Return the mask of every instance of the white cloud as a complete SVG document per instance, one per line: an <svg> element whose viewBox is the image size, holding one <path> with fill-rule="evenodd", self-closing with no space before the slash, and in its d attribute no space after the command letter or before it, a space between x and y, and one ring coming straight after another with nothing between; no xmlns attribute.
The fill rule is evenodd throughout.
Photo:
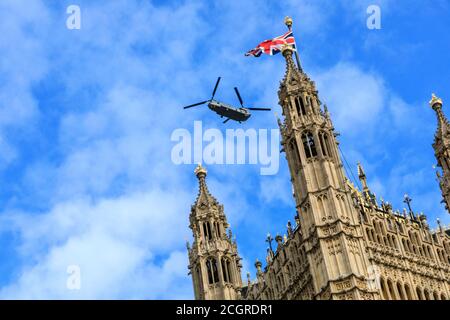
<svg viewBox="0 0 450 320"><path fill-rule="evenodd" d="M367 131L368 127L376 126L377 119L384 107L385 89L382 79L377 75L369 72L365 72L353 64L349 63L340 63L330 69L319 73L313 77L316 81L324 104L327 104L332 115L335 124L338 130L345 131L345 134L360 134Z"/></svg>
<svg viewBox="0 0 450 320"><path fill-rule="evenodd" d="M181 106L192 100L209 96L215 77L221 74L224 78L219 96L227 101L236 101L231 86L239 85L248 105L276 108L277 98L275 93L284 68L281 56L271 59L245 59L242 54L260 41L261 27L270 37L274 25L285 31L280 13L271 11L260 2L226 2L218 4L221 15L213 19L205 15L205 4L199 1L176 6L153 6L150 2L117 0L99 4L82 0L82 31L67 31L60 11L45 6L42 1L2 1L0 27L4 40L0 45L4 59L0 66L0 133L5 127L26 130L50 129L49 148L37 149L41 153L24 168L21 196L43 208L40 212L7 210L1 214L0 228L16 233L20 263L10 283L0 289L0 298L188 298L193 296L190 278L187 274L187 259L183 241L191 235L187 227L190 203L195 199L195 180L189 167L174 167L170 162L170 133L175 127L192 127L192 120L209 115L204 108L189 113L180 111ZM338 130L350 135L359 134L374 124L385 107L386 91L381 77L347 62L318 73L316 79L324 102L328 103ZM209 180L211 191L222 202L234 230L242 223L257 229L275 228L277 222L284 231L283 212L277 212L272 225L260 225L271 218L262 214L266 206L294 206L287 175L267 178L267 183L252 180L258 169L213 167ZM304 1L289 5L293 16L299 15L298 30L310 35L320 33L329 21L322 2ZM20 146L6 136L0 143L0 154L6 163L24 156ZM67 265L81 266L82 291L71 291L66 289ZM273 128L277 125L271 115L259 114L251 118L248 126ZM36 98L34 90L37 84L56 84L55 96ZM264 209L256 201L249 202L248 198L262 198ZM245 241L245 233L239 233L237 241ZM400 118L404 108L395 108Z"/></svg>
<svg viewBox="0 0 450 320"><path fill-rule="evenodd" d="M188 283L185 252L181 253L177 251L183 244L188 235L187 225L188 205L192 200L191 195L179 190L172 194L161 190L154 190L144 194L125 195L115 199L105 200L95 203L85 200L60 204L47 214L35 216L14 214L3 218L0 223L19 232L22 245L20 252L22 256L36 259L39 263L27 267L23 270L17 282L0 290L1 298L34 298L38 299L53 298L126 298L128 293L136 298L151 298L172 297L169 287L175 280L180 283ZM80 265L82 277L82 291L71 291L66 288L67 275L66 270L69 265ZM143 282L148 284L148 288L142 288L138 291L131 290ZM155 257L168 254L161 264ZM152 284L156 278L162 277L162 283ZM179 292L182 297L189 298L188 292ZM182 258L184 263L179 263Z"/></svg>

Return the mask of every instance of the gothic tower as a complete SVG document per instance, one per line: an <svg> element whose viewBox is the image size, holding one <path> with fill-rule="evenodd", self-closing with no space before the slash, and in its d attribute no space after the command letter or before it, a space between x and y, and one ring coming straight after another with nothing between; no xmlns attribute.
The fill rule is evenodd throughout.
<svg viewBox="0 0 450 320"><path fill-rule="evenodd" d="M346 294L345 299L379 299L378 291L372 291L368 286L368 276L369 264L365 249L359 216L352 198L347 179L344 174L335 132L326 105L322 108L314 82L305 74L300 66L298 57L296 66L293 59L293 50L286 45L282 50L287 64L285 76L280 85L279 102L283 110L284 122L279 121L282 137L283 148L288 162L297 210L299 214L301 231L305 239L305 246L313 280L316 299L334 299L344 286Z"/></svg>
<svg viewBox="0 0 450 320"><path fill-rule="evenodd" d="M223 206L212 196L208 190L206 183L207 170L200 165L194 170L199 182L199 192L196 201L192 206L190 216L190 229L192 230L194 239L192 248L188 242L187 246L189 258L189 269L192 276L195 296L196 300L235 300L240 298L240 291L242 287L241 270L240 258L237 249L236 240L232 238L232 234L225 215Z"/></svg>
<svg viewBox="0 0 450 320"><path fill-rule="evenodd" d="M438 126L435 136L433 147L435 151L435 155L438 162L438 166L442 169L442 175L437 171L437 175L442 193L443 197L443 201L446 205L446 209L450 212L450 136L449 123L442 110L442 100L433 94L430 103L430 105L437 114Z"/></svg>

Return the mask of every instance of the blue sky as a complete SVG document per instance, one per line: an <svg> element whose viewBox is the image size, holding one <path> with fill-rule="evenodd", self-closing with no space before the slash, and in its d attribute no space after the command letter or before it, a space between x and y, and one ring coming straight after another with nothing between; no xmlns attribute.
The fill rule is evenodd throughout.
<svg viewBox="0 0 450 320"><path fill-rule="evenodd" d="M450 66L449 2L444 0L426 1L333 1L329 0L299 1L147 1L141 0L81 1L1 0L0 5L0 30L3 38L0 47L0 271L0 298L154 298L193 298L192 285L187 273L186 240L191 238L188 222L189 209L198 192L192 165L174 165L171 160L171 133L178 128L192 129L194 120L202 120L204 128L277 128L273 113L261 113L240 125L229 122L226 126L205 108L182 111L181 106L208 97L217 75L224 77L217 98L236 103L232 88L237 85L248 104L271 107L281 115L276 92L285 69L282 56L247 58L242 55L261 41L281 34L286 30L282 19L287 15L294 17L294 29L304 69L317 83L322 101L328 105L346 158L355 170L357 160L363 163L372 190L401 210L404 192L411 194L414 210L426 213L433 228L438 217L448 225L450 217L440 203L441 197L432 166L436 163L431 145L436 126L436 116L427 104L433 91L444 99L444 111L450 114L445 104L449 100ZM292 220L295 213L286 163L283 154L280 170L276 176L261 176L257 165L209 165L208 183L211 192L223 203L244 260L244 275L248 269L254 275L254 259L264 260L266 232L284 234L287 220ZM371 3L381 6L382 30L368 30L366 9ZM72 3L81 7L82 30L68 30L66 9ZM80 265L82 290L67 290L67 265Z"/></svg>

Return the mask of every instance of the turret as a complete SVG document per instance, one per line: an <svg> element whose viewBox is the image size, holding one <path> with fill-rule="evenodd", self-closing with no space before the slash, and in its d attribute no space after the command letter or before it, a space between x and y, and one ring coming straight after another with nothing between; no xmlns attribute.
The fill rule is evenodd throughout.
<svg viewBox="0 0 450 320"><path fill-rule="evenodd" d="M429 104L436 113L438 126L436 131L433 146L438 164L442 171L442 175L437 172L439 183L443 198L442 202L445 203L445 206L448 212L450 212L450 129L450 125L442 110L443 103L441 99L437 97L433 94Z"/></svg>
<svg viewBox="0 0 450 320"><path fill-rule="evenodd" d="M295 65L293 55L295 50L287 44L282 51L286 64L286 71L278 92L280 105L283 111L284 121L280 127L282 135L283 147L289 166L299 220L301 232L307 241L305 245L309 261L316 261L311 267L310 271L314 278L315 290L314 296L320 298L329 294L336 299L341 299L332 283L342 281L343 275L352 283L367 276L368 260L363 249L362 237L358 236L362 231L359 222L359 214L354 207L351 194L347 186L335 131L327 109L323 108L315 84L302 69ZM347 290L353 299L369 298L374 299L373 293L353 285ZM346 230L332 235L328 230ZM283 238L277 236L279 246ZM286 19L290 23L288 27L292 27L292 20Z"/></svg>
<svg viewBox="0 0 450 320"><path fill-rule="evenodd" d="M194 240L192 246L188 246L189 262L189 268L192 276L195 295L196 299L205 300L232 300L239 299L242 286L240 258L225 215L223 206L212 196L208 189L206 182L207 170L199 164L194 172L199 182L199 192L196 201L191 207L190 222L190 227L193 233Z"/></svg>

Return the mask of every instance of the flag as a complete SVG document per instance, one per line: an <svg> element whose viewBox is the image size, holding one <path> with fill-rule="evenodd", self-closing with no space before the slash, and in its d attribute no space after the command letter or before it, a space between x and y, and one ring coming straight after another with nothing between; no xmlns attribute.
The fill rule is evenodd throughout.
<svg viewBox="0 0 450 320"><path fill-rule="evenodd" d="M255 48L247 52L244 56L250 56L259 57L263 53L271 55L274 55L281 52L283 45L289 45L295 50L296 48L295 39L292 31L288 31L283 35L275 38L271 40L266 40L262 42Z"/></svg>

